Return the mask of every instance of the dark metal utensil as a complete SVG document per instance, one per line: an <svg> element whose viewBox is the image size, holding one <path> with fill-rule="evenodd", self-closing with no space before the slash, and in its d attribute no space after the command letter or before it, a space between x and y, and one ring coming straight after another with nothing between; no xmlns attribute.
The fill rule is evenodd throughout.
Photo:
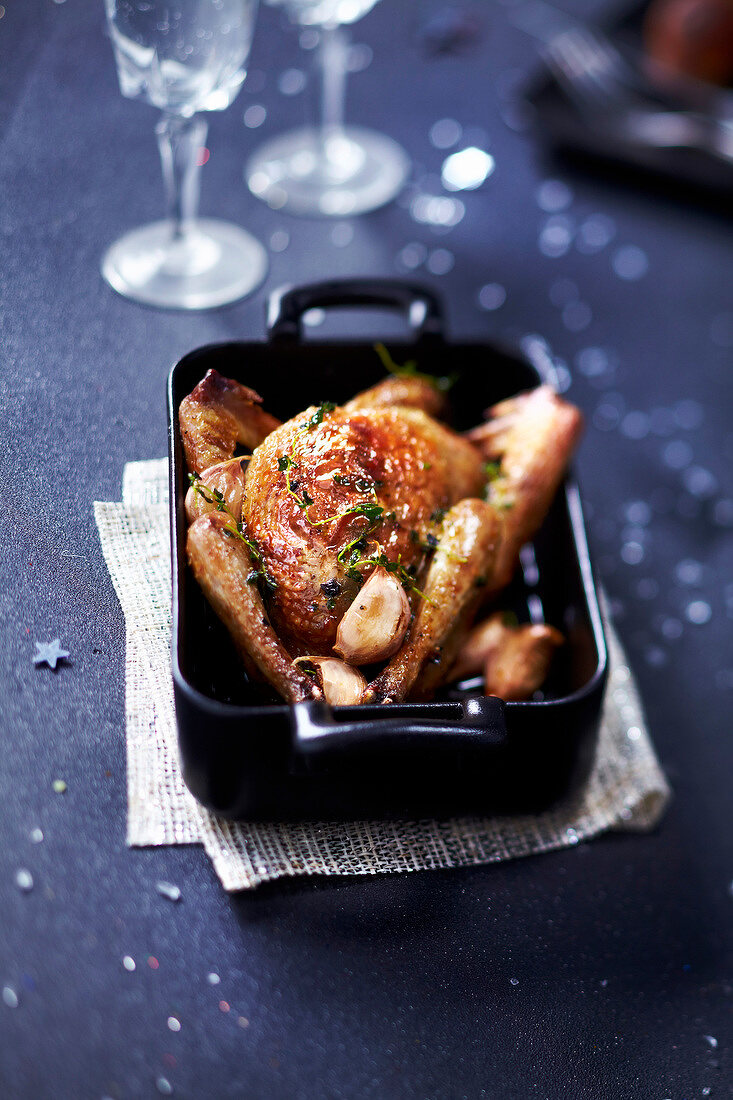
<svg viewBox="0 0 733 1100"><path fill-rule="evenodd" d="M586 28L576 27L563 31L551 39L544 52L545 59L557 81L573 104L587 119L600 125L622 139L654 148L692 148L712 155L733 164L733 122L686 109L672 110L661 108L643 90L645 86L635 75L631 67L610 42Z"/></svg>

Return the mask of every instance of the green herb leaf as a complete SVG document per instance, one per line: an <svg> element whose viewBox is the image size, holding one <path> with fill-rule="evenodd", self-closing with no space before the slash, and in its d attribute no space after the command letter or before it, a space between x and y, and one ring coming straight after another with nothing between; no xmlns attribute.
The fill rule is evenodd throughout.
<svg viewBox="0 0 733 1100"><path fill-rule="evenodd" d="M427 382L440 392L447 392L454 385L458 378L457 372L447 376L436 376L417 371L417 364L416 360L410 360L401 365L397 365L383 343L378 343L373 346L384 367L388 372L397 376L407 376L419 378Z"/></svg>
<svg viewBox="0 0 733 1100"><path fill-rule="evenodd" d="M316 411L306 422L305 429L310 431L323 422L325 416L335 410L336 406L334 402L322 402Z"/></svg>

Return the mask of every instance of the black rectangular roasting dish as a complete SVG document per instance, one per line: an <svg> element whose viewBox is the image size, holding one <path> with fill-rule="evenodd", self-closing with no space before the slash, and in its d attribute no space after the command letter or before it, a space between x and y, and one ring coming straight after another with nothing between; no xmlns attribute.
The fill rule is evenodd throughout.
<svg viewBox="0 0 733 1100"><path fill-rule="evenodd" d="M268 411L284 420L322 399L343 402L385 375L372 342L301 340L301 318L309 308L380 306L402 311L413 331L412 340L388 343L397 363L416 358L421 371L440 376L457 370L459 377L450 393L454 426L461 431L479 422L486 406L540 383L538 372L526 358L488 344L446 342L440 304L429 290L397 281L368 279L330 282L275 293L270 300L267 342L236 342L204 347L187 354L171 371L168 390L173 584L172 666L180 753L185 781L198 800L222 816L252 820L438 816L460 813L497 813L540 810L575 791L587 775L594 756L606 670L606 644L590 564L577 485L570 479L562 486L533 545L536 566L519 573L502 602L524 620L542 614L568 638L557 657L542 699L514 704L481 695L477 687L446 690L434 703L333 708L320 701L285 705L270 690L248 680L226 632L201 593L186 563L184 500L188 482L178 423L178 405L211 367L258 390Z"/></svg>

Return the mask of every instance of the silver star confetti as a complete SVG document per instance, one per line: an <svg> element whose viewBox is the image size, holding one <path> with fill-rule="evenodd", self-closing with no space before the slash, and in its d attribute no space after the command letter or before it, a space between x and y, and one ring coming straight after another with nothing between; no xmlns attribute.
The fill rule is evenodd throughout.
<svg viewBox="0 0 733 1100"><path fill-rule="evenodd" d="M37 652L33 658L34 664L41 664L45 662L49 668L55 670L57 666L58 661L69 657L69 652L61 649L59 639L57 638L49 643L45 643L35 642Z"/></svg>

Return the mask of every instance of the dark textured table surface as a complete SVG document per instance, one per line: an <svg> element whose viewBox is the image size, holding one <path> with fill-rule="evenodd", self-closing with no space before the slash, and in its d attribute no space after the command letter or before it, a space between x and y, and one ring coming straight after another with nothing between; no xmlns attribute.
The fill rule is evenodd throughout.
<svg viewBox="0 0 733 1100"><path fill-rule="evenodd" d="M534 43L509 20L520 4L472 4L479 31L459 51L430 56L420 27L441 5L385 0L355 28L355 39L374 48L371 63L350 78L349 116L393 134L411 153L416 189L441 195L438 120L455 119L464 130L457 145L487 145L497 165L482 189L460 195L465 215L449 230L417 223L405 202L344 224L294 219L260 205L242 186L247 151L302 117L310 93L283 95L281 75L310 61L270 8L263 10L252 56L252 81L228 111L211 119L202 208L244 223L271 248L266 287L247 302L199 316L151 312L114 296L97 274L101 251L122 231L159 215L162 201L151 108L121 99L96 0L7 0L0 8L0 226L2 462L0 868L0 1095L11 1097L146 1097L171 1088L176 1096L294 1097L685 1098L733 1095L733 833L731 819L733 340L730 222L706 205L548 161L511 100L512 88L534 67ZM165 454L164 380L171 363L196 344L262 334L265 293L285 281L409 271L444 294L453 335L510 339L541 332L589 423L578 463L598 567L642 690L654 739L675 791L671 808L653 836L608 836L558 853L480 869L353 881L298 881L228 898L199 847L129 851L125 846L124 625L99 549L90 503L119 497L124 462ZM58 637L72 656L56 673L33 665L34 643ZM253 104L267 108L263 125L247 128L242 115ZM160 878L180 886L178 905L155 893ZM362 331L388 331L386 319L369 318ZM342 322L329 317L317 333L338 332Z"/></svg>

